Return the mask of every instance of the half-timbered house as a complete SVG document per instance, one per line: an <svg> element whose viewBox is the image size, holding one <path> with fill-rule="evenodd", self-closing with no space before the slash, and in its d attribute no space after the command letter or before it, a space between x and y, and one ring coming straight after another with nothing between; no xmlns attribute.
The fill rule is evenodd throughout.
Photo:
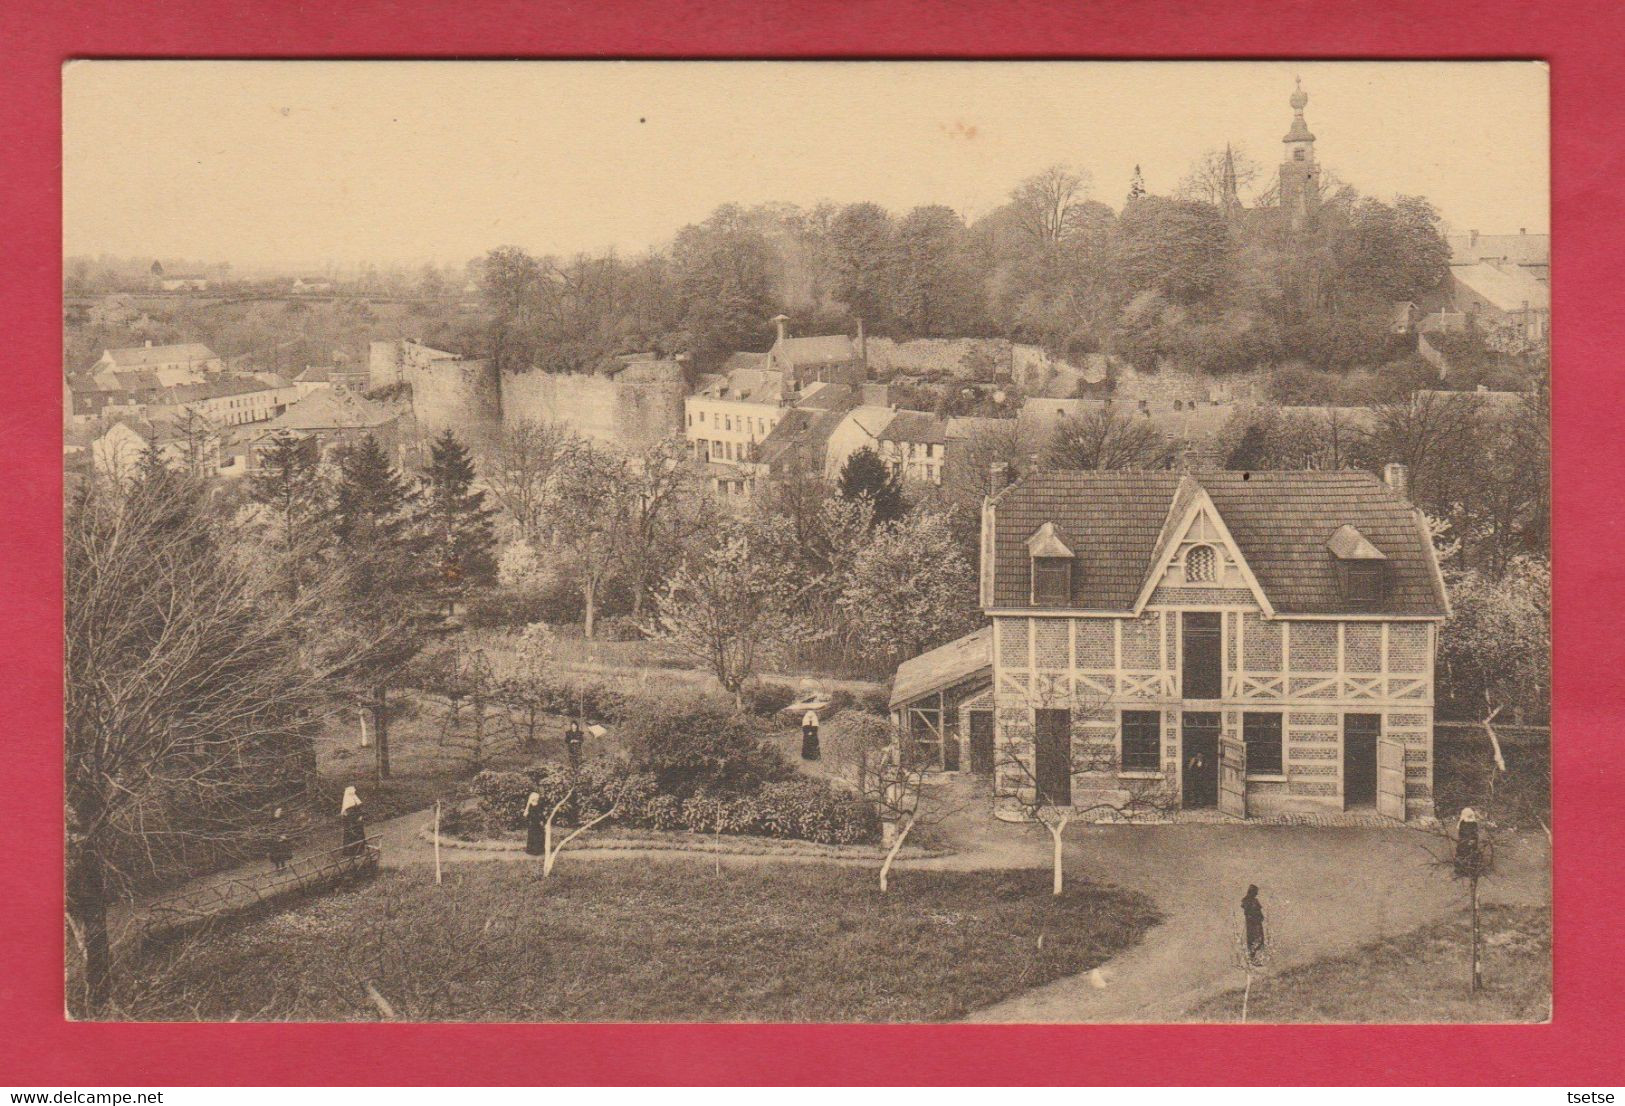
<svg viewBox="0 0 1625 1106"><path fill-rule="evenodd" d="M979 686L958 643L937 652L943 679L899 681L892 701L895 719L929 747L933 725L944 743L962 742L961 755L940 757L967 766L973 707L992 706L994 798L1009 807L1108 805L1155 793L1171 807L1213 807L1236 816L1371 809L1398 819L1432 815L1434 651L1448 601L1424 517L1405 497L1403 466L1389 466L1385 479L1356 472L1045 472L1003 488L998 470L983 512L981 604L990 621L984 650L987 705L955 693Z"/></svg>

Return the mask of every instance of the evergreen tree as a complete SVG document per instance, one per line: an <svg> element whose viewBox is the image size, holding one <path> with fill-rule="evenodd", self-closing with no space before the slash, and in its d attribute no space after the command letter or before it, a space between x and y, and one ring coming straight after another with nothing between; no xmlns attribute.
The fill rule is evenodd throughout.
<svg viewBox="0 0 1625 1106"><path fill-rule="evenodd" d="M427 642L435 621L424 612L423 532L417 510L417 497L372 435L340 451L334 503L334 530L344 583L340 617L349 633L367 648L363 660L350 670L356 683L370 692L376 738L378 778L389 778L387 688L396 674Z"/></svg>
<svg viewBox="0 0 1625 1106"><path fill-rule="evenodd" d="M485 492L473 488L475 469L470 453L449 428L432 442L430 466L422 488L425 511L425 524L434 567L438 574L437 587L449 605L471 588L493 584L496 575L494 511L485 505Z"/></svg>
<svg viewBox="0 0 1625 1106"><path fill-rule="evenodd" d="M321 471L319 443L314 439L279 433L260 454L260 468L251 475L247 488L249 499L265 509L269 542L282 561L281 569L289 598L298 595L311 563L318 557L330 538L331 490Z"/></svg>
<svg viewBox="0 0 1625 1106"><path fill-rule="evenodd" d="M868 500L873 505L873 519L876 524L891 522L901 518L907 510L900 483L881 458L872 449L864 448L853 453L841 469L838 484L841 497L849 501Z"/></svg>

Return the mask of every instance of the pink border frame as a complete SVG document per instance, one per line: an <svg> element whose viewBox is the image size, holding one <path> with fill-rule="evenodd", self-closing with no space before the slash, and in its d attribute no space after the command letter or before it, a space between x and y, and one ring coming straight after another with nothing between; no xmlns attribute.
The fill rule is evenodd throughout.
<svg viewBox="0 0 1625 1106"><path fill-rule="evenodd" d="M8 472L0 492L0 556L10 739L0 770L11 833L1 873L0 1073L38 1085L825 1083L1617 1084L1625 1081L1619 917L1625 912L1619 865L1625 846L1616 781L1625 770L1616 677L1624 658L1613 622L1625 585L1612 557L1625 526L1609 495L1623 491L1617 350L1625 346L1625 191L1620 185L1625 72L1616 55L1625 25L1617 2L1374 0L1361 4L1237 1L1219 8L1186 0L958 2L655 0L465 0L457 5L358 0L335 6L246 0L162 0L141 6L97 0L14 0L0 11L0 85L11 141L0 161L0 237L11 261L6 297L12 385L0 415ZM61 1007L60 544L59 394L51 379L60 360L60 65L71 56L406 57L576 56L1163 57L1538 57L1552 62L1556 326L1555 355L1556 733L1556 1019L1536 1027L1301 1027L90 1025L65 1022Z"/></svg>

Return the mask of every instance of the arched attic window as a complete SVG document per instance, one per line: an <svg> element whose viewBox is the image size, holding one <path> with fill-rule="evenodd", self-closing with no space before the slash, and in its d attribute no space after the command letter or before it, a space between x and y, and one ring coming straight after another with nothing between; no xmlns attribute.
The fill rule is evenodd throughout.
<svg viewBox="0 0 1625 1106"><path fill-rule="evenodd" d="M1339 585L1344 600L1352 606L1365 607L1377 605L1387 598L1389 583L1388 558L1352 525L1344 525L1337 530L1327 544L1337 566Z"/></svg>
<svg viewBox="0 0 1625 1106"><path fill-rule="evenodd" d="M1185 582L1190 583L1215 583L1217 579L1217 556L1213 546L1199 543L1188 550L1185 559Z"/></svg>
<svg viewBox="0 0 1625 1106"><path fill-rule="evenodd" d="M1075 554L1057 535L1053 523L1046 522L1027 540L1031 562L1031 600L1034 605L1049 606L1067 606L1072 602Z"/></svg>

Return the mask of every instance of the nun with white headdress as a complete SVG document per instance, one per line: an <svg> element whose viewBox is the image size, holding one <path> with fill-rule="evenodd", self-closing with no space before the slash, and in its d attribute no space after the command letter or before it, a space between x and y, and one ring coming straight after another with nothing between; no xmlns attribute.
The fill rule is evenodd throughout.
<svg viewBox="0 0 1625 1106"><path fill-rule="evenodd" d="M1479 835L1480 827L1476 812L1470 807L1465 807L1459 816L1455 851L1455 869L1459 875L1474 875L1479 864L1481 843Z"/></svg>
<svg viewBox="0 0 1625 1106"><path fill-rule="evenodd" d="M531 855L545 855L545 831L541 806L541 798L538 792L532 790L529 794L524 808L523 819L526 829L526 852Z"/></svg>
<svg viewBox="0 0 1625 1106"><path fill-rule="evenodd" d="M365 832L363 805L354 786L348 786L345 791L341 804L340 816L342 829L342 849L345 856L360 856L364 852Z"/></svg>

